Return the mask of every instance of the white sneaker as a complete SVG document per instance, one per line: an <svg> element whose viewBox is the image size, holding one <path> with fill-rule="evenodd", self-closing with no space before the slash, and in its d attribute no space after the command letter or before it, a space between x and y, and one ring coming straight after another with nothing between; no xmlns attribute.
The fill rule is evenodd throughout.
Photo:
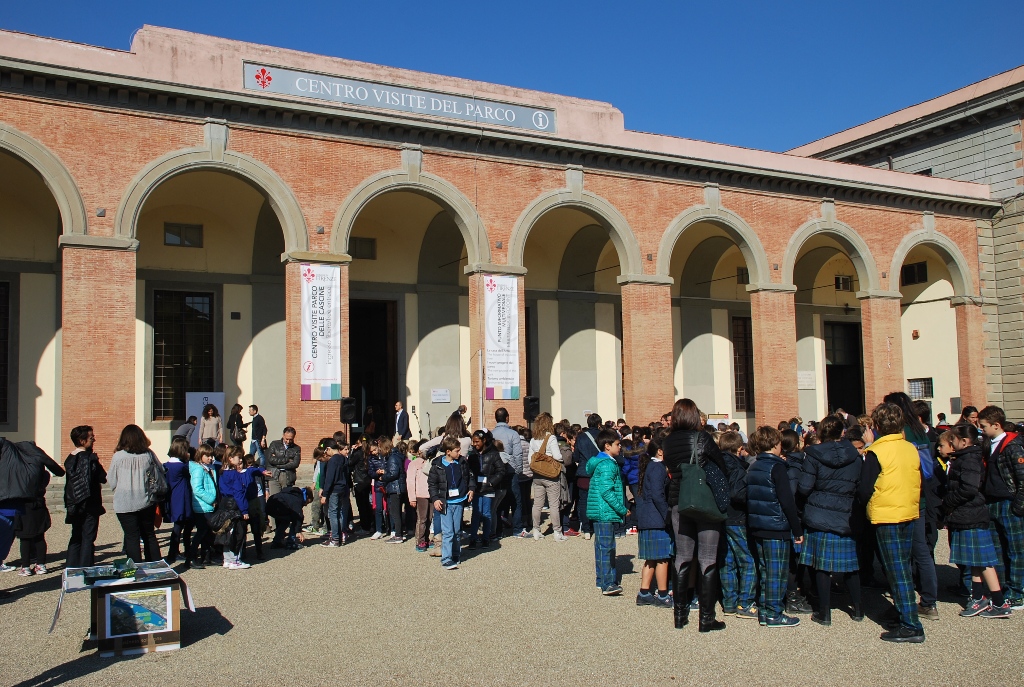
<svg viewBox="0 0 1024 687"><path fill-rule="evenodd" d="M544 535L536 528L534 528L531 533L534 539L536 540L540 540L544 538Z"/></svg>
<svg viewBox="0 0 1024 687"><path fill-rule="evenodd" d="M250 569L251 565L240 561L236 561L231 563L226 566L229 570L239 570Z"/></svg>
<svg viewBox="0 0 1024 687"><path fill-rule="evenodd" d="M369 538L372 540L378 540L382 538L383 534L382 533L378 531L379 532L374 532L374 534Z"/></svg>
<svg viewBox="0 0 1024 687"><path fill-rule="evenodd" d="M593 535L591 534L593 533L585 533L583 536L585 540L591 540Z"/></svg>
<svg viewBox="0 0 1024 687"><path fill-rule="evenodd" d="M569 538L559 531L554 533L554 540L558 542L567 541Z"/></svg>
<svg viewBox="0 0 1024 687"><path fill-rule="evenodd" d="M0 562L0 572L11 572L19 569L15 566L11 566L4 563Z"/></svg>

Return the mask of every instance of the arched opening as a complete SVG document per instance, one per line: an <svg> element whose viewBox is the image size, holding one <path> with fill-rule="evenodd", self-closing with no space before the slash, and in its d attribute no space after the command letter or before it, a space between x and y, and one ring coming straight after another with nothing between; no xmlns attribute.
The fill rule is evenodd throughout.
<svg viewBox="0 0 1024 687"><path fill-rule="evenodd" d="M606 419L621 417L623 412L621 290L616 278L624 273L622 257L611 239L612 230L607 219L583 207L564 205L542 213L529 229L524 248L527 333L527 395L539 397L541 407L557 417L583 424L587 412L596 412Z"/></svg>
<svg viewBox="0 0 1024 687"><path fill-rule="evenodd" d="M941 249L927 243L919 243L910 249L899 268L891 277L898 281L901 294L901 319L903 366L908 392L913 398L927 401L932 408L933 419L940 412L949 417L959 414L961 409L961 395L956 314L949 301L956 295L953 276Z"/></svg>
<svg viewBox="0 0 1024 687"><path fill-rule="evenodd" d="M410 415L410 427L414 436L436 429L462 404L472 408L470 388L472 356L470 346L468 279L463 270L468 260L466 244L455 216L431 196L404 190L383 192L366 203L354 218L347 248L353 259L349 269L350 307L350 365L349 394L358 401L361 421L354 432L368 428L372 412L376 435L394 432L394 401L402 401Z"/></svg>
<svg viewBox="0 0 1024 687"><path fill-rule="evenodd" d="M137 320L136 409L152 439L169 441L171 432L197 410L188 394L210 394L226 422L226 411L234 404L256 404L271 428L285 424L285 301L284 268L280 257L286 246L281 224L266 192L245 177L210 169L193 169L162 180L145 195L133 233L140 242L137 257Z"/></svg>
<svg viewBox="0 0 1024 687"><path fill-rule="evenodd" d="M19 157L0 151L0 434L12 440L33 440L51 455L59 454L61 425L60 268L59 236L62 232L62 220L57 202L38 171Z"/></svg>
<svg viewBox="0 0 1024 687"><path fill-rule="evenodd" d="M862 341L860 302L856 294L871 289L864 267L865 261L841 235L825 231L814 233L801 244L793 262L792 277L796 290L795 297L799 407L804 418L819 418L839 408L855 414L865 413L864 359Z"/></svg>
<svg viewBox="0 0 1024 687"><path fill-rule="evenodd" d="M712 418L739 422L744 428L754 417L753 347L750 298L747 288L758 268L748 262L732 228L711 220L699 220L684 229L672 249L669 271L674 278L672 315L675 344L675 395L691 398Z"/></svg>

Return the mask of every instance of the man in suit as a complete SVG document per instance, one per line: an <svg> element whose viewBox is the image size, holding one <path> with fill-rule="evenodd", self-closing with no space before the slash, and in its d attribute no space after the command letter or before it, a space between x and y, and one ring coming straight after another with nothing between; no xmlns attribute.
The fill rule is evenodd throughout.
<svg viewBox="0 0 1024 687"><path fill-rule="evenodd" d="M408 413L404 411L402 401L395 402L395 437L403 441L409 440L412 436L410 430Z"/></svg>

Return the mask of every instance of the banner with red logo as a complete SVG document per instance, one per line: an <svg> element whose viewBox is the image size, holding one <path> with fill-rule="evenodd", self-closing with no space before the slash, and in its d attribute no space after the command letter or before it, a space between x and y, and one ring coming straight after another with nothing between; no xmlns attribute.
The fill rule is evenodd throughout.
<svg viewBox="0 0 1024 687"><path fill-rule="evenodd" d="M485 338L486 342L485 365L485 375L486 399L491 400L515 400L520 399L518 297L518 281L516 277L487 275L484 282L485 296Z"/></svg>
<svg viewBox="0 0 1024 687"><path fill-rule="evenodd" d="M301 264L301 401L341 399L341 345L340 298L340 269L337 265Z"/></svg>

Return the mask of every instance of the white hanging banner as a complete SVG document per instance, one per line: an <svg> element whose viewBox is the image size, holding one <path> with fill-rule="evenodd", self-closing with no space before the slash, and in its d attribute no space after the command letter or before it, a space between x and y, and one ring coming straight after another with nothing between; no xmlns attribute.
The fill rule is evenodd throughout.
<svg viewBox="0 0 1024 687"><path fill-rule="evenodd" d="M301 307L301 400L339 400L341 396L340 268L336 265L301 264L302 289Z"/></svg>
<svg viewBox="0 0 1024 687"><path fill-rule="evenodd" d="M486 399L491 400L516 400L520 398L519 365L518 281L516 277L487 275L484 282L486 359L485 375Z"/></svg>

